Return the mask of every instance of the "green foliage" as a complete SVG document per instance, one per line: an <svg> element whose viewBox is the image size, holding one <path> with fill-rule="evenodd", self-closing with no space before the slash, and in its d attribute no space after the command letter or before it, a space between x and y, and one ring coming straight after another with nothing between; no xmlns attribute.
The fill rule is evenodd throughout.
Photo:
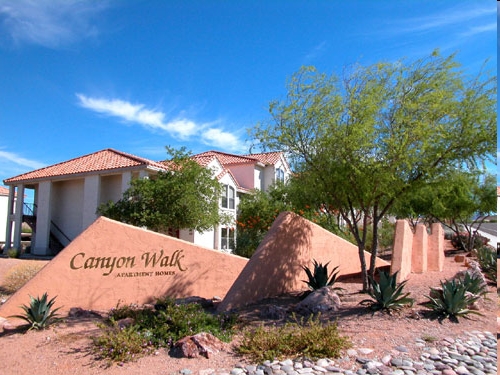
<svg viewBox="0 0 500 375"><path fill-rule="evenodd" d="M93 346L91 351L97 359L104 360L108 360L108 366L113 362L126 362L135 360L152 352L153 348L147 337L145 337L132 326L123 328L118 327L115 321L109 325L99 324L98 326L102 331L101 335L92 338Z"/></svg>
<svg viewBox="0 0 500 375"><path fill-rule="evenodd" d="M459 278L458 281L463 284L466 290L474 295L483 296L488 293L487 287L482 278L476 275L474 275L468 272L465 272L463 277Z"/></svg>
<svg viewBox="0 0 500 375"><path fill-rule="evenodd" d="M324 265L321 263L319 263L315 260L313 260L314 269L311 271L307 266L302 266L308 277L308 280L303 280L308 286L312 291L328 286L332 287L335 291L343 288L333 287L337 279L338 271L338 266L335 267L329 275L328 268L329 262Z"/></svg>
<svg viewBox="0 0 500 375"><path fill-rule="evenodd" d="M11 248L7 250L7 256L10 258L19 258L19 257L21 253L17 248Z"/></svg>
<svg viewBox="0 0 500 375"><path fill-rule="evenodd" d="M477 259L482 271L488 279L496 283L497 281L497 257L493 249L486 246L477 248L476 253Z"/></svg>
<svg viewBox="0 0 500 375"><path fill-rule="evenodd" d="M327 358L336 358L340 357L341 351L350 347L351 345L348 339L339 335L336 323L323 325L320 321L319 317L314 318L310 317L305 323L303 319L290 323L291 322L279 327L275 326L267 328L261 326L256 329L245 331L241 345L236 349L240 354L247 355L254 361L259 361L288 358L292 357Z"/></svg>
<svg viewBox="0 0 500 375"><path fill-rule="evenodd" d="M479 312L469 309L469 306L479 299L480 295L475 295L468 290L468 285L461 281L453 279L455 280L441 281L441 290L431 288L431 294L426 297L430 300L424 305L431 309L433 313L445 318L449 318L455 320L460 316L466 316L471 313L481 315Z"/></svg>
<svg viewBox="0 0 500 375"><path fill-rule="evenodd" d="M414 299L408 297L410 293L403 294L403 290L407 281L407 280L397 284L396 280L398 272L396 272L392 275L382 270L379 274L380 281L373 280L375 279L370 278L372 288L367 292L374 300L365 300L360 303L369 303L371 309L375 311L382 310L388 311L401 309L405 306L413 304Z"/></svg>
<svg viewBox="0 0 500 375"><path fill-rule="evenodd" d="M222 188L217 179L213 178L211 170L203 167L191 158L183 147L179 152L167 147L167 150L174 157L165 164L171 169L167 172L160 172L156 175L146 179L136 179L132 181L130 187L119 201L103 204L98 209L98 213L116 220L137 226L146 227L152 230L167 233L171 230L187 228L194 229L202 232L222 223L226 223L228 219L219 210L219 204Z"/></svg>
<svg viewBox="0 0 500 375"><path fill-rule="evenodd" d="M22 319L27 322L30 326L29 330L33 329L38 330L47 328L54 320L57 316L57 311L61 308L52 309L55 302L55 297L48 301L48 296L45 292L40 299L40 297L35 298L30 296L30 306L24 305L20 307L24 310L25 315L15 315L11 317Z"/></svg>
<svg viewBox="0 0 500 375"><path fill-rule="evenodd" d="M176 341L183 337L203 332L208 332L224 341L229 341L232 337L232 328L235 323L235 318L231 315L215 315L204 311L201 305L195 303L183 304L176 304L174 300L166 298L157 301L154 308L135 308L128 306L122 306L110 311L107 325L101 327L103 334L95 338L93 352L100 358L115 361L124 361L132 359L131 354L135 358L148 353L154 348L164 347L171 348ZM131 326L123 329L118 328L117 321L130 317L133 322Z"/></svg>
<svg viewBox="0 0 500 375"><path fill-rule="evenodd" d="M242 197L239 204L237 223L238 233L236 241L236 245L235 254L250 258L261 242L275 220L280 213L284 211L291 211L307 219L331 232L341 236L347 240L352 240L339 230L337 221L334 213L326 208L319 199L311 194L311 199L301 187L303 185L293 177L287 185L279 184L270 187L267 192L257 190L248 195Z"/></svg>
<svg viewBox="0 0 500 375"><path fill-rule="evenodd" d="M483 72L477 77L468 77L460 70L454 56L443 57L436 51L429 56L415 61L382 62L368 66L356 66L344 70L345 76L339 78L318 72L314 67L303 67L289 79L287 96L284 100L271 102L269 106L270 120L254 127L252 134L262 149L278 150L287 153L294 171L308 191L321 198L323 204L336 209L354 237L358 246L364 290L369 287L368 274L374 274L378 243L378 225L401 197L407 196L449 170L460 168L469 170L482 168L481 161L494 160L496 153L496 77ZM363 252L367 246L367 236L358 229L369 226L373 229L370 265L366 265Z"/></svg>

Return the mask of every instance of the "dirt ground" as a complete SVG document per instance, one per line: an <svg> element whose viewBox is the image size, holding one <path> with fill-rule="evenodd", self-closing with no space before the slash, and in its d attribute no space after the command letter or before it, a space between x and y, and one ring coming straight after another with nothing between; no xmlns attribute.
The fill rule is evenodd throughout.
<svg viewBox="0 0 500 375"><path fill-rule="evenodd" d="M210 358L186 359L173 358L164 350L160 350L154 355L139 359L138 361L105 368L104 363L95 360L89 353L91 338L100 332L96 326L99 318L67 318L43 331L32 331L25 333L14 330L6 330L0 333L0 374L13 375L40 372L48 374L104 374L108 375L121 374L178 374L181 369L188 368L196 375L202 370L212 369L217 370L226 369L230 371L237 363L246 363L245 359L237 356L229 347L228 352L222 352ZM427 272L423 274L411 274L406 289L417 302L414 306L392 316L379 313L373 315L358 303L368 296L359 293L361 286L357 280L342 281L339 285L346 290L341 297L342 307L327 318L336 322L342 335L349 337L355 348L370 348L375 350L366 357L379 359L386 354L395 354L395 347L401 345L408 348L407 356L417 359L422 349L414 345L417 338L423 338L431 341L462 336L464 332L479 331L496 332L497 301L496 286L490 285L488 297L483 303L482 312L483 316L474 316L470 319L460 319L459 324L448 321L429 320L425 313L426 309L419 304L425 302L430 288L439 286L439 281L449 278L464 268L463 263L456 263L452 257L446 257L443 272ZM241 316L253 324L267 321L261 317L268 304L277 304L286 308L295 302L293 298L287 297L262 302L241 311ZM24 260L0 258L0 286L7 269ZM352 368L356 364L351 360L339 360L336 364L343 368Z"/></svg>

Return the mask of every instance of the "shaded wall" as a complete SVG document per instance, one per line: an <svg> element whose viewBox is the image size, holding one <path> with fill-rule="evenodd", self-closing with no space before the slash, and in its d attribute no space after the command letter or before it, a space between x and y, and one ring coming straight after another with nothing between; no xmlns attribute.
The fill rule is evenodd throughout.
<svg viewBox="0 0 500 375"><path fill-rule="evenodd" d="M303 281L308 278L301 265L311 267L313 259L324 264L330 261L329 270L339 265L339 275L358 274L361 269L357 246L337 236L300 216L290 212L283 212L277 218L256 251L230 289L219 307L220 312L234 308L241 307L265 298L306 289L307 287ZM389 266L390 264L378 258L375 266L380 267ZM370 254L365 251L365 261L369 263Z"/></svg>

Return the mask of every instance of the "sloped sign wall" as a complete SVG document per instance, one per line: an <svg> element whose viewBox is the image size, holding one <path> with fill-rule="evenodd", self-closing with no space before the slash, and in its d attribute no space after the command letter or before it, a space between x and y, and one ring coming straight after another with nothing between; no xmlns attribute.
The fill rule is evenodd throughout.
<svg viewBox="0 0 500 375"><path fill-rule="evenodd" d="M5 317L23 312L18 306L29 303L29 296L40 296L47 291L49 298L57 297L54 307L63 306L61 312L69 311L72 307L97 310L107 310L119 304L148 303L161 296L181 297L198 296L205 298L224 297L227 292L244 267L248 259L201 247L184 241L101 217L44 267L36 276L0 307L0 316Z"/></svg>

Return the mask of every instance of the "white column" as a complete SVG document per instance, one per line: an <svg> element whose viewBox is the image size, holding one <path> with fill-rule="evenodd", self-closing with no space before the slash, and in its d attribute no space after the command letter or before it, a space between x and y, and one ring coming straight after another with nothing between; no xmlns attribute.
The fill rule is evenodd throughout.
<svg viewBox="0 0 500 375"><path fill-rule="evenodd" d="M39 184L37 205L35 245L32 244L32 254L37 255L46 255L50 254L49 244L50 234L51 212L51 197L52 185L51 181L44 181Z"/></svg>
<svg viewBox="0 0 500 375"><path fill-rule="evenodd" d="M12 232L14 220L14 215L15 193L15 186L9 186L8 206L7 215L6 229L5 244L4 252L11 248L12 244L12 236L13 232Z"/></svg>
<svg viewBox="0 0 500 375"><path fill-rule="evenodd" d="M14 216L14 236L13 245L15 249L21 250L21 239L22 227L23 217L24 195L24 185L17 185L17 187Z"/></svg>
<svg viewBox="0 0 500 375"><path fill-rule="evenodd" d="M100 175L93 175L85 178L84 185L84 196L83 200L82 221L82 232L95 221L97 217L97 213L96 212L98 207L100 194Z"/></svg>
<svg viewBox="0 0 500 375"><path fill-rule="evenodd" d="M125 192L130 186L132 178L132 174L129 170L128 172L124 172L122 175L121 191L121 195L123 195Z"/></svg>

